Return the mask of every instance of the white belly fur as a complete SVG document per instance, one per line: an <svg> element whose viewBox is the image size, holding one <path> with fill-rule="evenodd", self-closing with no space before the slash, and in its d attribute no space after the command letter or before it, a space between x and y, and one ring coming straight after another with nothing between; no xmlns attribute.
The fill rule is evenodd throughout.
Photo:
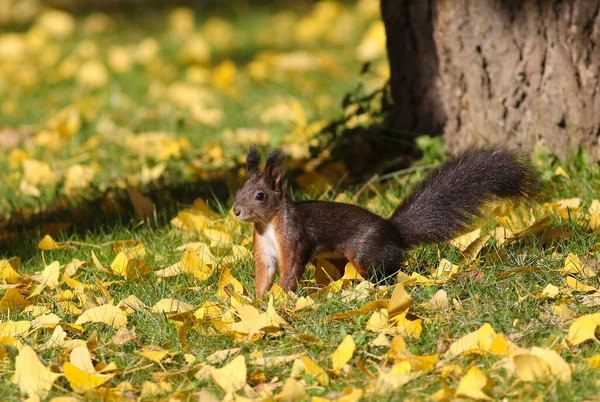
<svg viewBox="0 0 600 402"><path fill-rule="evenodd" d="M263 257L267 267L269 279L275 274L280 257L280 250L275 233L274 226L271 224L266 227L266 229L260 237L261 241L261 248L263 253Z"/></svg>

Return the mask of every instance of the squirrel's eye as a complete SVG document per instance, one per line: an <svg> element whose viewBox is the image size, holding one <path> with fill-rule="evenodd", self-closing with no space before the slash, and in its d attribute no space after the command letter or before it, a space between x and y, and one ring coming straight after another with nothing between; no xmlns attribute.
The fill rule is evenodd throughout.
<svg viewBox="0 0 600 402"><path fill-rule="evenodd" d="M265 194L261 192L260 192L256 194L256 200L262 201L263 199L264 201L265 195Z"/></svg>

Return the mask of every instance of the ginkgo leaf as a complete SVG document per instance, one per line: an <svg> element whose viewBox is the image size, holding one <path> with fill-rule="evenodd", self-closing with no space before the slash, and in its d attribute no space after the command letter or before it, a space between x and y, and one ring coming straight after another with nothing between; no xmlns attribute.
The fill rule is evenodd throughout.
<svg viewBox="0 0 600 402"><path fill-rule="evenodd" d="M294 401L303 400L307 395L305 390L303 386L296 380L292 377L289 377L284 384L281 390L275 397L275 401Z"/></svg>
<svg viewBox="0 0 600 402"><path fill-rule="evenodd" d="M570 327L566 339L569 344L575 346L580 344L588 340L597 340L595 333L597 328L600 324L600 313L595 313L582 316L576 319Z"/></svg>
<svg viewBox="0 0 600 402"><path fill-rule="evenodd" d="M17 271L20 265L20 258L12 258L8 260L4 259L0 260L0 279L4 279L9 283L17 283L21 280L21 275Z"/></svg>
<svg viewBox="0 0 600 402"><path fill-rule="evenodd" d="M48 368L44 366L33 349L29 345L24 345L15 360L15 373L12 378L12 382L18 385L21 392L26 394L33 398L36 397L40 399L46 398L55 380L62 375L51 372Z"/></svg>
<svg viewBox="0 0 600 402"><path fill-rule="evenodd" d="M402 284L397 284L393 291L388 309L388 314L390 318L391 318L408 310L413 302L413 298L407 293Z"/></svg>
<svg viewBox="0 0 600 402"><path fill-rule="evenodd" d="M351 358L354 352L355 348L355 343L353 339L350 335L346 335L342 341L331 356L332 363L332 367L334 371L339 371Z"/></svg>
<svg viewBox="0 0 600 402"><path fill-rule="evenodd" d="M8 321L0 323L0 337L15 337L22 336L30 330L32 324L28 321L18 321L16 322L9 319Z"/></svg>
<svg viewBox="0 0 600 402"><path fill-rule="evenodd" d="M39 241L38 246L38 248L42 250L47 250L45 251L60 249L64 248L67 246L63 243L57 243L50 235L46 235Z"/></svg>
<svg viewBox="0 0 600 402"><path fill-rule="evenodd" d="M170 298L163 298L152 307L152 312L157 313L179 313L192 310L195 308L190 304L176 299Z"/></svg>
<svg viewBox="0 0 600 402"><path fill-rule="evenodd" d="M96 388L107 382L115 376L115 374L92 374L78 367L70 362L64 362L63 369L65 376L69 382L72 389L76 392L85 392Z"/></svg>
<svg viewBox="0 0 600 402"><path fill-rule="evenodd" d="M200 258L196 251L188 247L185 251L181 261L181 269L189 275L191 275L195 278L200 281L206 280L212 276L214 272L214 267L205 264Z"/></svg>
<svg viewBox="0 0 600 402"><path fill-rule="evenodd" d="M0 300L0 311L12 310L13 311L17 310L21 310L32 304L31 300L24 299L18 288L9 288L4 295Z"/></svg>
<svg viewBox="0 0 600 402"><path fill-rule="evenodd" d="M547 297L552 299L557 297L561 293L560 292L559 288L552 284L547 284L542 291L542 296Z"/></svg>
<svg viewBox="0 0 600 402"><path fill-rule="evenodd" d="M329 377L325 371L325 370L320 367L312 360L306 356L301 356L300 359L303 364L304 369L305 373L311 375L320 385L327 386L329 383Z"/></svg>
<svg viewBox="0 0 600 402"><path fill-rule="evenodd" d="M225 248L230 247L233 243L233 238L229 234L219 230L213 229L204 229L203 233L210 241L210 246L214 248Z"/></svg>
<svg viewBox="0 0 600 402"><path fill-rule="evenodd" d="M120 251L117 255L113 261L110 266L113 271L117 274L123 276L126 280L131 281L149 273L152 270L147 265L145 259L137 258L132 258L128 256L124 251Z"/></svg>
<svg viewBox="0 0 600 402"><path fill-rule="evenodd" d="M113 305L103 305L97 307L91 308L83 312L83 314L76 320L75 324L83 324L89 322L96 323L101 322L109 325L117 329L119 329L127 325L127 315L119 308Z"/></svg>
<svg viewBox="0 0 600 402"><path fill-rule="evenodd" d="M572 276L568 276L564 279L567 283L567 285L575 291L582 292L589 292L598 290L595 287L583 284L573 277Z"/></svg>
<svg viewBox="0 0 600 402"><path fill-rule="evenodd" d="M227 393L236 391L242 388L246 384L247 372L245 358L243 355L239 355L228 364L221 368L211 368L210 375L214 382Z"/></svg>
<svg viewBox="0 0 600 402"><path fill-rule="evenodd" d="M517 374L521 380L529 382L534 381L549 381L558 380L565 383L569 382L571 378L571 370L568 364L554 350L544 349L535 346L529 351L520 352L512 357Z"/></svg>
<svg viewBox="0 0 600 402"><path fill-rule="evenodd" d="M493 400L490 396L484 393L483 389L487 387L489 380L476 365L472 365L461 379L456 392L456 396L460 396L470 398L477 400Z"/></svg>
<svg viewBox="0 0 600 402"><path fill-rule="evenodd" d="M153 350L147 349L149 350L143 350L138 352L141 356L145 357L145 358L160 364L163 359L169 354L169 352L165 350Z"/></svg>
<svg viewBox="0 0 600 402"><path fill-rule="evenodd" d="M427 310L444 310L449 308L450 304L447 292L440 288L428 302L422 306Z"/></svg>
<svg viewBox="0 0 600 402"><path fill-rule="evenodd" d="M354 280L363 281L365 280L362 276L351 263L347 263L345 267L344 274L342 278L340 279L345 280Z"/></svg>
<svg viewBox="0 0 600 402"><path fill-rule="evenodd" d="M455 277L458 272L458 266L454 264L448 260L444 258L442 258L439 263L438 267L434 275L435 278L446 278Z"/></svg>

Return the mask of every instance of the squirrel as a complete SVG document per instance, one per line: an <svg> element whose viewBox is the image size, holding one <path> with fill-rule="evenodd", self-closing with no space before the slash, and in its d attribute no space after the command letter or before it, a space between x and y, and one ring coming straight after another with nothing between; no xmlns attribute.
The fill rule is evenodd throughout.
<svg viewBox="0 0 600 402"><path fill-rule="evenodd" d="M272 287L278 265L280 272L280 285L286 291L295 291L308 263L321 254L332 254L346 258L364 278L384 278L397 274L407 250L416 245L448 241L469 229L482 214L484 205L498 198L516 202L529 199L541 190L538 172L522 153L493 145L467 151L446 162L428 176L395 210L387 219L355 205L317 200L293 202L288 195L284 178L285 153L280 149L272 150L267 157L264 173L259 172L260 154L255 146L249 149L246 159L247 179L242 188L237 192L233 212L240 220L254 223L253 235L256 297L260 297Z"/></svg>

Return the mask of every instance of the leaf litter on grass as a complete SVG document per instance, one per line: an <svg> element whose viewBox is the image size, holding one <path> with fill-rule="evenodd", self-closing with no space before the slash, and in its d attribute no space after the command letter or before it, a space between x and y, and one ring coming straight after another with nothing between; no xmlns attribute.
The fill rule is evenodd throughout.
<svg viewBox="0 0 600 402"><path fill-rule="evenodd" d="M257 301L239 278L239 263L251 260L246 227L228 215L222 217L199 201L193 213L206 219L205 227L184 226L172 221L173 232L195 234L195 241L171 249L182 256L177 269L148 266L149 273L128 278L119 270L104 268L99 260L106 258L106 251L134 258L146 258L150 247L139 240L110 242L94 245L101 258L90 252L88 261L52 262L33 275L22 272L18 259L1 261L4 295L1 302L6 312L32 318L18 321L5 320L0 323L1 356L15 371L11 379L26 395L43 398L53 391L54 383L83 397L172 395L176 378L188 377L213 384L216 394L224 393L224 398L251 400L287 400L312 394L314 400L350 400L375 397L402 390L410 395L413 382L419 390L428 383L432 400L460 397L490 401L509 391L494 386L495 382L507 383L515 378L523 384L534 382L569 384L577 373L577 355L597 339L598 314L583 314L561 320L561 336L548 345L521 346L488 323L465 335L443 339L448 346L422 355L412 349L433 326L445 323L441 315L463 314L465 310L448 293L463 273L479 269L484 279L487 271L481 262L489 251L482 247L469 266L444 260L418 276L405 274L413 262L409 259L399 273L397 284L373 284L358 275L349 263L342 273L306 280L307 290L317 287L306 295L287 293L275 284L266 301ZM595 260L569 252L556 272L564 278L552 292L542 285L527 296L547 302L555 315L580 296L592 301L599 294L598 283L587 285L597 277ZM192 304L174 294L153 303L129 294L117 302L117 287L127 282L145 283L146 278L156 274L156 281L174 281L179 277L185 282L215 289L213 296ZM310 310L323 308L334 300L343 300L358 307L322 317L324 325L331 326L362 321L361 325L333 343L323 342L296 326ZM88 327L111 328L118 331L112 338L113 347L129 346L142 361L136 364L154 371L153 381L131 382L123 375L129 368L113 361L114 350L91 343ZM155 344L141 338L134 327L140 318L160 315L177 333L178 344ZM194 333L204 337L229 338L241 347L214 350L206 359L189 354ZM292 338L309 340L316 346L281 355L274 346L261 350L266 345L287 345ZM64 247L48 246L61 243L47 238L38 247L63 254L74 248L90 248L87 242L64 242ZM506 244L528 232L543 238L534 221L528 221L508 238ZM411 293L438 287L438 291L417 306ZM478 234L450 242L463 250L481 238ZM176 395L194 395L198 390L188 385ZM594 356L583 361L589 368L597 365ZM316 265L332 270L333 265L324 260ZM245 349L252 343L262 346L250 353ZM531 271L513 269L511 275L523 275ZM16 349L15 363L10 363L9 352ZM339 391L339 384L354 384ZM194 263L185 262L192 252ZM269 369L279 373L269 378ZM326 391L335 384L337 391ZM47 351L56 351L50 358Z"/></svg>

